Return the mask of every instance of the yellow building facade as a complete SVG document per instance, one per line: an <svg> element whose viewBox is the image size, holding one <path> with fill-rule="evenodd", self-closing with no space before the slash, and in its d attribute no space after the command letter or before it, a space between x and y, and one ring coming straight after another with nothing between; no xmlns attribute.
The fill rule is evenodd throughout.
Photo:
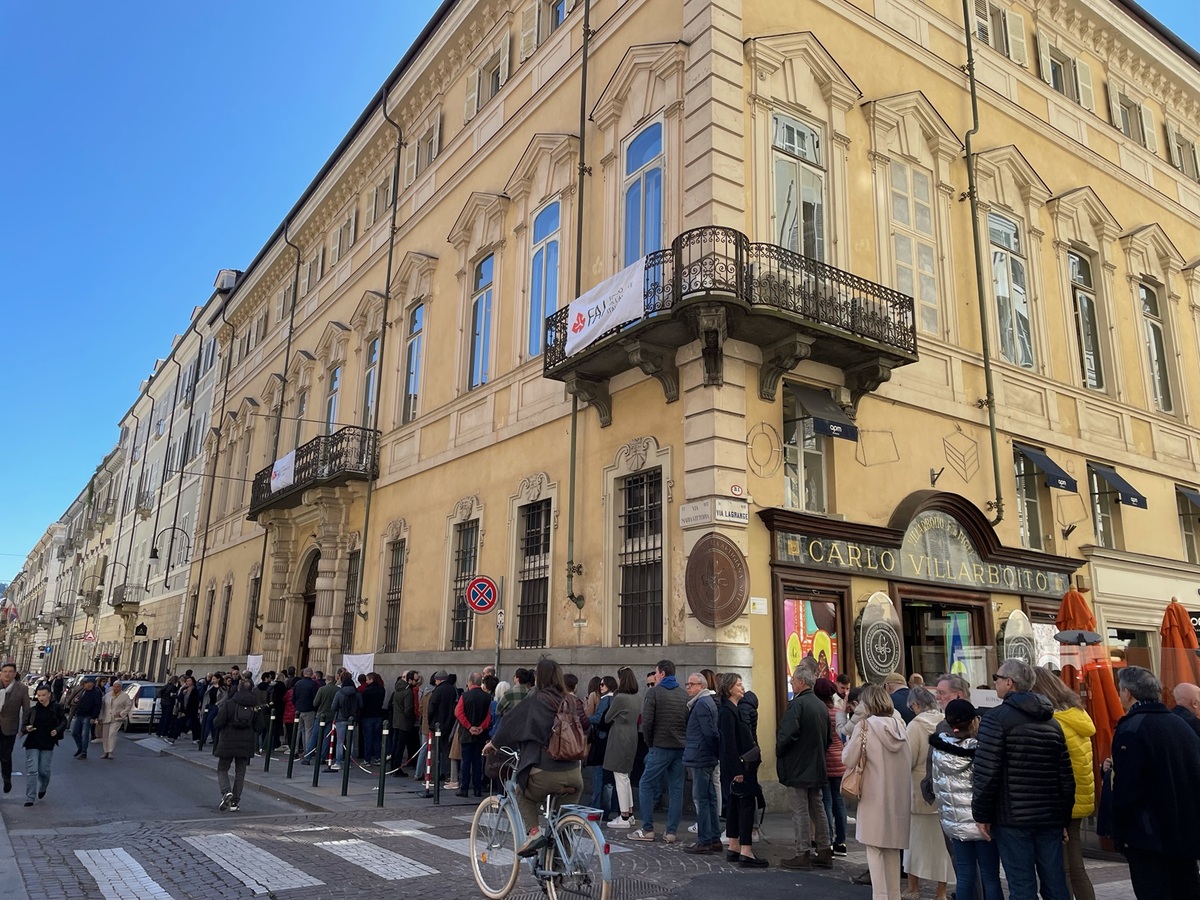
<svg viewBox="0 0 1200 900"><path fill-rule="evenodd" d="M860 679L957 668L982 684L999 654L1053 659L1054 610L1071 583L1089 586L1101 633L1131 658L1157 664L1157 628L1169 597L1194 598L1200 585L1197 544L1200 365L1200 57L1125 3L977 4L970 11L979 126L974 132L962 7L892 0L858 4L599 0L591 5L582 135L583 3L521 3L446 2L211 318L221 355L177 668L206 669L262 653L264 666L336 667L344 653L374 653L376 670L510 668L549 652L582 676L673 658L682 667L741 671L768 711L783 705L787 669L804 656ZM591 312L571 300L633 265L643 265L641 318L573 347ZM503 616L470 612L468 584L479 574L499 582ZM227 618L232 642L211 638Z"/></svg>

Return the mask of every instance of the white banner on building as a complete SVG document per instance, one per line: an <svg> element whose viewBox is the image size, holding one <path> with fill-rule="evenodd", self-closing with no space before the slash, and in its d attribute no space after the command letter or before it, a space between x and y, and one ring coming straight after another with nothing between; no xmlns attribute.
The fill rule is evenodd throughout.
<svg viewBox="0 0 1200 900"><path fill-rule="evenodd" d="M248 655L245 668L245 673L250 673L253 678L260 674L263 666L263 655Z"/></svg>
<svg viewBox="0 0 1200 900"><path fill-rule="evenodd" d="M272 469L270 484L272 493L279 490L292 485L294 481L295 449L276 461Z"/></svg>
<svg viewBox="0 0 1200 900"><path fill-rule="evenodd" d="M567 319L568 327L565 344L566 355L570 356L591 344L602 335L614 328L642 317L644 313L645 283L645 258L643 257L610 278L592 288L570 303Z"/></svg>
<svg viewBox="0 0 1200 900"><path fill-rule="evenodd" d="M359 674L368 674L374 670L374 653L367 653L363 654L343 654L342 666L354 677L356 681Z"/></svg>

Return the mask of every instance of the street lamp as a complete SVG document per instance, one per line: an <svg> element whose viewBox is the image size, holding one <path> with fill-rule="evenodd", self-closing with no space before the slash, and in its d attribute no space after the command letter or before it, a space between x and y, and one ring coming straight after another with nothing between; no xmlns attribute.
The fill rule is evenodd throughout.
<svg viewBox="0 0 1200 900"><path fill-rule="evenodd" d="M190 537L185 529L172 525L161 530L155 538L149 556L149 560L156 561L161 557L157 546L163 535L169 532L179 532L181 539L185 541L186 554L190 559ZM169 577L172 566L171 559L171 549L174 543L174 536L172 536L171 545L168 549L167 565L164 574L164 588L169 590Z"/></svg>

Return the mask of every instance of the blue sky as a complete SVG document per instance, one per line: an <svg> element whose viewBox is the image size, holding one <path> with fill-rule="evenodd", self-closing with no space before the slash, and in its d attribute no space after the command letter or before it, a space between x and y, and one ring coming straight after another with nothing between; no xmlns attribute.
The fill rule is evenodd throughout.
<svg viewBox="0 0 1200 900"><path fill-rule="evenodd" d="M436 0L361 0L333 5L305 0L211 0L201 3L125 0L110 2L10 0L0 3L0 84L4 85L0 235L0 357L5 386L0 397L0 582L11 579L47 526L65 511L117 437L117 422L136 397L140 382L187 324L191 308L206 301L218 268L245 268L434 12ZM1143 0L1149 10L1193 45L1200 45L1198 0Z"/></svg>

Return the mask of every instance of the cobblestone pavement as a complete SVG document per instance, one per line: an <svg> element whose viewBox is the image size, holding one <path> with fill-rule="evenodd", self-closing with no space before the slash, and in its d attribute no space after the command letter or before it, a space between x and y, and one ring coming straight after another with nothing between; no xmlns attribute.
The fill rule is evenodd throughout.
<svg viewBox="0 0 1200 900"><path fill-rule="evenodd" d="M433 900L479 897L471 872L466 838L475 803L444 794L440 807L417 797L409 783L394 780L383 808L375 808L371 780L358 773L348 796L342 799L335 775L314 794L308 769L289 782L278 766L264 774L261 759L253 763L240 813L218 813L211 756L178 746L160 751L147 743L135 749L148 757L141 766L127 770L147 793L116 789L106 809L70 805L83 792L102 789L91 763L71 767L67 758L51 785L61 804L23 811L7 797L2 807L16 861L31 900L219 900L255 897L315 900L326 898L411 897ZM678 845L632 843L625 832L608 832L617 900L722 900L753 895L759 900L797 897L868 900L870 889L850 884L850 877L865 870L865 853L857 845L826 874L793 873L777 868L778 860L793 854L790 817L774 814L764 824L764 840L755 848L774 865L767 871L741 871L718 855L695 856L682 852L690 837L682 829ZM1115 900L1131 896L1124 866L1089 860L1099 897ZM539 900L543 896L535 880L523 870L512 900ZM294 794L306 807L289 806L286 797Z"/></svg>

